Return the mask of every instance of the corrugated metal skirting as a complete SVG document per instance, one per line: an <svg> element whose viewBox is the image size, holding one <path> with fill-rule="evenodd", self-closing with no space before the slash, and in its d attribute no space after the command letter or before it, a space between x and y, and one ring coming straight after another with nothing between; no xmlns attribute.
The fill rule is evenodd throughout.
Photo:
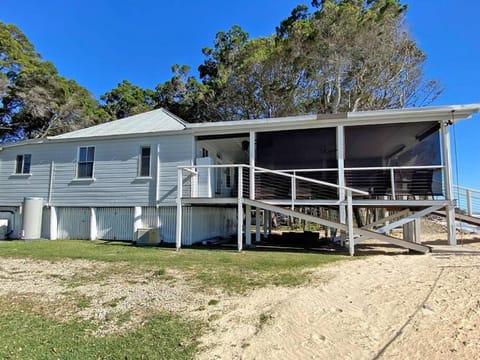
<svg viewBox="0 0 480 360"><path fill-rule="evenodd" d="M59 239L77 239L81 240L90 238L90 208L75 208L57 207L57 219L58 223L57 230L58 231L57 235Z"/></svg>
<svg viewBox="0 0 480 360"><path fill-rule="evenodd" d="M97 234L97 238L105 240L122 240L133 241L134 239L133 227L134 217L134 208L96 208Z"/></svg>
<svg viewBox="0 0 480 360"><path fill-rule="evenodd" d="M142 227L159 228L160 230L160 238L162 242L171 243L175 243L176 231L176 206L170 206L166 207L159 207L158 209L154 207L142 207ZM182 214L182 243L185 245L192 245L192 233L191 229L192 213L192 207L184 207Z"/></svg>

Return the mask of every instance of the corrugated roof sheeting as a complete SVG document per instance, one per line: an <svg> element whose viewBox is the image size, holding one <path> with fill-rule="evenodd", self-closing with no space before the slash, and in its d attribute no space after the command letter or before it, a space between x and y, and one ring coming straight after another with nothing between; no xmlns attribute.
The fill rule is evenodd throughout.
<svg viewBox="0 0 480 360"><path fill-rule="evenodd" d="M66 139L85 138L115 135L140 134L144 133L159 132L176 131L185 129L185 123L176 116L161 108L156 110L151 111L125 118L101 124L53 137L51 139Z"/></svg>

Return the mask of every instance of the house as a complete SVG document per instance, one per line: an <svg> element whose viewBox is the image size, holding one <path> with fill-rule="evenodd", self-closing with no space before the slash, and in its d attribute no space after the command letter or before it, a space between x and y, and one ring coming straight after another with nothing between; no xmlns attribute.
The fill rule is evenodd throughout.
<svg viewBox="0 0 480 360"><path fill-rule="evenodd" d="M372 237L424 253L429 249L419 243L419 218L435 211L445 210L449 226L449 243L455 244L455 210L450 149L449 125L480 111L480 104L320 115L304 115L281 118L190 124L163 109L156 110L53 137L0 145L0 221L9 237L20 238L135 240L140 233L150 231L151 240L186 245L214 237L237 235L239 249L251 243L250 226L245 233L243 223L251 224L252 209L261 209L266 215L263 231L268 231L270 212L276 212L335 228L346 235L342 238L353 253L355 244ZM385 217L374 224L353 224L354 210L359 208L384 209ZM398 225L409 229L404 240L391 238L386 233ZM329 209L330 218L296 210ZM260 220L256 220L256 240L261 235Z"/></svg>

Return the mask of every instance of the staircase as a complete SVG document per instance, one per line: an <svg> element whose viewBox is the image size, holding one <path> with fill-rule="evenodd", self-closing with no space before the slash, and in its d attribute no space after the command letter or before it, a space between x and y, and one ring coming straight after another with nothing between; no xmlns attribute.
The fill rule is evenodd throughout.
<svg viewBox="0 0 480 360"><path fill-rule="evenodd" d="M243 203L261 209L283 214L292 217L325 226L331 227L341 231L348 232L348 226L345 224L302 213L297 211L288 209L278 206L272 205L262 201L247 199L243 199ZM386 235L380 232L363 228L353 227L353 233L365 239L376 239L414 251L421 253L427 253L431 250L429 247L421 244L411 242ZM357 242L355 240L353 245Z"/></svg>

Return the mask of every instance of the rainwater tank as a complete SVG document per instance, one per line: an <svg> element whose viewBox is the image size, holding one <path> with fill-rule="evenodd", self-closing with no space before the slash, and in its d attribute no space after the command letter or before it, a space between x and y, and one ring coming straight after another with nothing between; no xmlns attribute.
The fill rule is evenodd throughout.
<svg viewBox="0 0 480 360"><path fill-rule="evenodd" d="M22 238L27 240L32 239L40 239L41 237L42 218L43 204L43 198L31 197L24 197L23 216L23 221Z"/></svg>

